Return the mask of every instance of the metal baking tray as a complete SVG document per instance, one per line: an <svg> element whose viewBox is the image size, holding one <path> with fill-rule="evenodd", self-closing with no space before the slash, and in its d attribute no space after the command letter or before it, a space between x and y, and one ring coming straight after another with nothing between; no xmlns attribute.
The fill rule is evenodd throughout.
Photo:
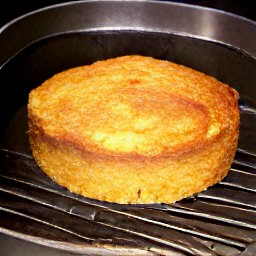
<svg viewBox="0 0 256 256"><path fill-rule="evenodd" d="M1 86L0 101L0 225L0 255L71 255L240 255L256 255L256 72L256 23L248 19L225 12L208 8L173 2L157 1L75 1L47 7L17 18L0 29L0 82ZM215 77L238 90L240 97L239 101L241 116L240 132L238 149L230 171L226 178L218 184L194 196L172 204L124 205L99 201L76 195L59 186L49 179L37 166L32 158L27 138L27 130L26 107L29 91L54 74L68 68L126 54L139 54L173 61L193 68Z"/></svg>

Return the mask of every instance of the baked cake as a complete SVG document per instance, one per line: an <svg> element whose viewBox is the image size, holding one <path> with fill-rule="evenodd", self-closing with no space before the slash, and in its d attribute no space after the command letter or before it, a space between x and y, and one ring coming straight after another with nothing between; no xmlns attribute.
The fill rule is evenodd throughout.
<svg viewBox="0 0 256 256"><path fill-rule="evenodd" d="M222 180L227 174L233 161L237 146L239 130L238 92L229 86L207 75L187 67L163 60L143 56L131 55L96 62L90 65L73 68L59 73L50 78L41 85L30 92L28 105L29 139L33 156L39 167L53 180L73 192L90 198L119 203L171 203L202 191Z"/></svg>

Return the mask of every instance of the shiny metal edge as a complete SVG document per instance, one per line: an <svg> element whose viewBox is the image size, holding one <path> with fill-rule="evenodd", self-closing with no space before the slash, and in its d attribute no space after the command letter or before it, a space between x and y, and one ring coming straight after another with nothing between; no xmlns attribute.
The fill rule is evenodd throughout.
<svg viewBox="0 0 256 256"><path fill-rule="evenodd" d="M256 58L256 22L238 15L207 7L167 1L112 1L108 0L104 1L95 0L93 1L80 1L66 2L43 8L34 11L17 18L0 28L0 67L18 52L33 42L45 37L61 33L78 32L85 32L89 30L120 30L147 31L167 33L176 33L226 44L242 50Z"/></svg>
<svg viewBox="0 0 256 256"><path fill-rule="evenodd" d="M90 246L91 245L85 243L83 244L77 244L65 242L55 241L50 240L42 238L32 236L28 235L4 228L0 227L0 233L25 241L52 248L65 251L65 252L76 253L86 253L89 255L99 255L97 254L101 253L104 255L130 255L132 252L132 255L147 255L145 256L155 255L151 252L140 249L134 248L129 248L113 246L113 248L112 249L109 245L104 247L102 244L100 247Z"/></svg>

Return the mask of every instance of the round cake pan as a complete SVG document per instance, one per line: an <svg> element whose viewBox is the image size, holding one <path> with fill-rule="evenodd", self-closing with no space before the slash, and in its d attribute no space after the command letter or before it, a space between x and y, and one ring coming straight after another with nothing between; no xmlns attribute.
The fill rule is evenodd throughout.
<svg viewBox="0 0 256 256"><path fill-rule="evenodd" d="M59 255L248 255L256 248L255 196L256 122L256 23L246 18L225 12L200 6L164 1L74 1L51 6L31 12L8 23L0 29L0 82L1 86L0 103L0 161L1 195L0 254L7 255ZM29 91L56 73L68 68L92 63L95 61L130 54L139 54L172 61L188 66L215 77L235 88L240 94L241 124L238 149L231 172L224 181L192 198L170 205L118 205L77 196L55 184L40 171L33 161L27 139L26 105Z"/></svg>

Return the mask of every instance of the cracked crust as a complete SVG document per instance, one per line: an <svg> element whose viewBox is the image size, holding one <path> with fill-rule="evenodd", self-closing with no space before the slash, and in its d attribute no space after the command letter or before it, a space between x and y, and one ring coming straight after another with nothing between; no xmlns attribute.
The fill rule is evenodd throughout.
<svg viewBox="0 0 256 256"><path fill-rule="evenodd" d="M239 128L238 93L230 87L213 78L192 69L174 63L141 56L124 56L68 70L57 74L32 91L29 96L28 110L29 126L29 138L33 155L40 168L55 181L76 193L101 200L123 203L138 203L173 202L201 191L218 182L226 175L233 160L237 145Z"/></svg>

